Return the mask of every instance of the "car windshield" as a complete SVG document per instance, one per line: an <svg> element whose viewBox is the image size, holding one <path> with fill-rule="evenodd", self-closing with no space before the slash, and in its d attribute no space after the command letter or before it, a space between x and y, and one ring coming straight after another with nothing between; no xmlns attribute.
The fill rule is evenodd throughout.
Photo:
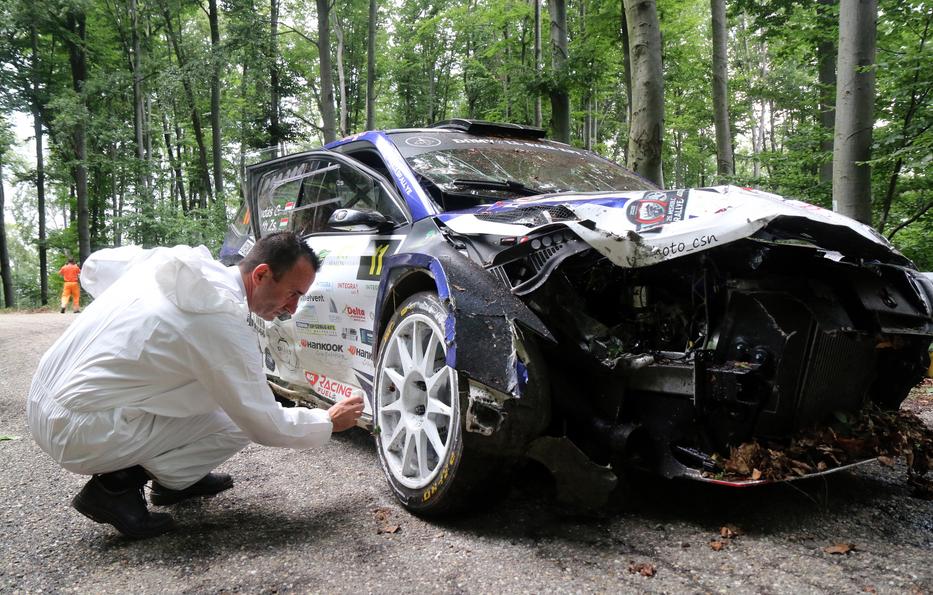
<svg viewBox="0 0 933 595"><path fill-rule="evenodd" d="M548 141L474 136L463 133L425 131L393 134L392 138L413 170L428 180L445 194L470 195L478 205L519 196L572 191L581 192L652 190L655 186L631 172L590 152Z"/></svg>

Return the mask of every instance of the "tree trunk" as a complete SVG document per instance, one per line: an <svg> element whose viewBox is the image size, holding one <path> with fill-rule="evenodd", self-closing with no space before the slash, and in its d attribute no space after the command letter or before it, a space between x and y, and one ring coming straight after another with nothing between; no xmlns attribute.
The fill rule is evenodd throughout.
<svg viewBox="0 0 933 595"><path fill-rule="evenodd" d="M34 128L36 159L36 180L38 223L38 245L40 288L40 305L48 305L48 275L46 233L45 176L43 143L43 122L40 95L40 80L38 54L38 36L35 26L31 26L31 65L32 91L31 106ZM0 218L4 211L0 210Z"/></svg>
<svg viewBox="0 0 933 595"><path fill-rule="evenodd" d="M329 0L316 0L318 16L318 44L320 64L321 94L321 102L322 130L325 144L336 141L336 119L334 103L334 89L330 50Z"/></svg>
<svg viewBox="0 0 933 595"><path fill-rule="evenodd" d="M72 169L75 185L79 258L81 264L90 254L89 215L88 207L86 129L87 123L83 115L76 120L72 135L75 163ZM86 14L80 10L69 10L66 16L66 26L69 32L66 44L68 49L73 88L83 106L85 101L85 87L87 76L86 35Z"/></svg>
<svg viewBox="0 0 933 595"><path fill-rule="evenodd" d="M620 4L621 12L621 40L623 56L623 69L625 89L627 102L626 109L626 123L630 126L632 118L632 73L630 45L626 13L624 0L621 0Z"/></svg>
<svg viewBox="0 0 933 595"><path fill-rule="evenodd" d="M186 201L183 178L180 162L180 155L176 155L173 151L172 146L171 131L165 110L161 110L161 117L164 141L169 162L172 169L173 187L172 195L176 197L181 205L186 206Z"/></svg>
<svg viewBox="0 0 933 595"><path fill-rule="evenodd" d="M566 63L568 58L568 42L566 4L566 0L548 0L550 19L550 34L552 54L552 64L555 80L550 93L551 105L551 125L553 138L559 142L570 143L570 104L567 83Z"/></svg>
<svg viewBox="0 0 933 595"><path fill-rule="evenodd" d="M138 187L137 191L143 196L144 202L148 202L150 195L150 188L144 136L144 118L141 61L141 52L139 34L138 9L136 0L129 0L128 6L130 19L131 51L131 66L133 81L134 127L134 135L138 165L137 181Z"/></svg>
<svg viewBox="0 0 933 595"><path fill-rule="evenodd" d="M925 46L930 28L930 19L928 18L920 39L918 57L913 68L913 76L911 86L910 102L903 118L897 152L909 146L916 139L916 135L911 135L910 131L912 122L918 107L923 104L923 98L929 92L929 88L918 84L921 72ZM899 175L903 166L903 158L899 157L896 162L890 176L886 192L882 200L881 218L877 227L880 232L884 232L897 186ZM926 130L928 125L921 130Z"/></svg>
<svg viewBox="0 0 933 595"><path fill-rule="evenodd" d="M277 47L279 12L279 0L270 0L270 11L269 56L270 97L269 106L269 143L273 151L271 157L277 157L279 146L283 139L280 118L280 103L281 97L279 75L279 59Z"/></svg>
<svg viewBox="0 0 933 595"><path fill-rule="evenodd" d="M367 76L366 99L366 130L371 130L375 129L375 47L377 12L376 0L370 0L369 5L368 37L367 52Z"/></svg>
<svg viewBox="0 0 933 595"><path fill-rule="evenodd" d="M214 196L220 198L223 194L221 139L221 119L220 114L221 106L220 72L221 52L218 15L217 0L209 0L209 17L211 41L211 112L213 176Z"/></svg>
<svg viewBox="0 0 933 595"><path fill-rule="evenodd" d="M338 85L339 120L338 125L339 133L342 138L349 134L347 127L347 119L348 115L346 79L344 65L344 33L340 23L339 17L335 14L334 25L334 30L337 41L337 49L336 53L337 63Z"/></svg>
<svg viewBox="0 0 933 595"><path fill-rule="evenodd" d="M876 0L841 0L837 75L836 116L833 157L833 210L867 224L871 223L871 187L870 166L866 163L871 157L874 91L874 65L877 7Z"/></svg>
<svg viewBox="0 0 933 595"><path fill-rule="evenodd" d="M534 4L534 72L536 81L540 80L541 54L541 0L531 0ZM542 126L542 103L540 93L535 91L534 118L534 124L537 128Z"/></svg>
<svg viewBox="0 0 933 595"><path fill-rule="evenodd" d="M730 125L728 85L728 63L727 46L728 32L725 8L725 0L711 0L713 52L712 53L712 88L717 156L717 172L720 177L728 177L734 175L734 163Z"/></svg>
<svg viewBox="0 0 933 595"><path fill-rule="evenodd" d="M823 159L820 165L820 182L828 187L832 184L832 160L835 113L833 103L835 94L836 76L835 66L836 54L836 45L834 40L830 38L824 38L818 43L817 50L819 93L819 120L824 135L820 145ZM818 9L818 22L822 24L821 28L828 27L833 19L832 8L837 0L819 0Z"/></svg>
<svg viewBox="0 0 933 595"><path fill-rule="evenodd" d="M199 193L201 197L199 206L205 209L207 205L203 198L206 193L210 201L213 200L211 183L207 158L207 153L201 121L195 98L194 91L188 76L182 75L182 82L191 118L198 151L199 180L203 187ZM185 57L180 47L176 34L172 25L170 14L167 9L162 12L166 25L166 32L177 59L180 68L184 70L186 63ZM192 201L193 199L194 191L192 187Z"/></svg>
<svg viewBox="0 0 933 595"><path fill-rule="evenodd" d="M15 301L12 282L12 275L6 237L5 224L3 214L4 214L5 198L3 183L3 153L0 151L0 282L2 280L4 304L6 308L11 308L15 306Z"/></svg>
<svg viewBox="0 0 933 595"><path fill-rule="evenodd" d="M664 118L663 76L660 33L655 0L625 0L625 6L632 63L632 119L630 124L627 157L629 167L637 173L663 187L663 174L661 158Z"/></svg>

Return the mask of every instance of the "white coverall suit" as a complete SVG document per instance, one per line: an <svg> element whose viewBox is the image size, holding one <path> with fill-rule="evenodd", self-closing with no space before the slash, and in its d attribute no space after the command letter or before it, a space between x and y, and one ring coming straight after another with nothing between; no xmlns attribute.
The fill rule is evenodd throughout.
<svg viewBox="0 0 933 595"><path fill-rule="evenodd" d="M228 268L213 260L205 246L146 249L130 247L97 251L85 262L80 281L95 299L43 356L33 379L27 406L28 422L35 441L65 469L80 474L105 473L140 465L164 487L181 490L196 482L251 441L270 446L305 448L321 445L329 439L333 426L326 410L280 407L266 383L255 333L248 325L244 285L237 267Z"/></svg>

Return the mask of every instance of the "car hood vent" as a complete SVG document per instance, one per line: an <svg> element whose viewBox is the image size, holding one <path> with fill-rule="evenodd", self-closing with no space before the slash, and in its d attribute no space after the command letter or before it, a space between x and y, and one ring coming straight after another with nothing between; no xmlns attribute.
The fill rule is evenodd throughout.
<svg viewBox="0 0 933 595"><path fill-rule="evenodd" d="M573 220L579 220L574 212L563 205L555 205L551 206L541 206L527 207L494 212L479 213L475 214L476 218L485 221L500 223L525 225L535 227L555 222Z"/></svg>

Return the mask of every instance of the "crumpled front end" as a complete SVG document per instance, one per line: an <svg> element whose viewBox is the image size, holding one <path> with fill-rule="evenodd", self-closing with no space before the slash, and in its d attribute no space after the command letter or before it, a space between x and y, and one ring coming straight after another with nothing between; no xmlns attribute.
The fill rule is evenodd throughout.
<svg viewBox="0 0 933 595"><path fill-rule="evenodd" d="M509 209L490 209L446 221L450 230L494 278L542 321L555 340L539 342L538 366L550 388L550 421L543 435L550 441L531 445L528 454L557 469L581 452L598 465L622 465L634 460L671 478L715 471L715 456L750 439L782 438L822 423L837 412L856 412L870 402L887 409L896 408L929 365L927 347L933 337L933 284L868 228L834 214L769 196L727 188L702 191L713 197L712 206L688 208L693 193L679 203L673 190L664 204L643 205L644 198L628 197L629 209L618 198L598 197L596 201L562 202L555 197Z"/></svg>

